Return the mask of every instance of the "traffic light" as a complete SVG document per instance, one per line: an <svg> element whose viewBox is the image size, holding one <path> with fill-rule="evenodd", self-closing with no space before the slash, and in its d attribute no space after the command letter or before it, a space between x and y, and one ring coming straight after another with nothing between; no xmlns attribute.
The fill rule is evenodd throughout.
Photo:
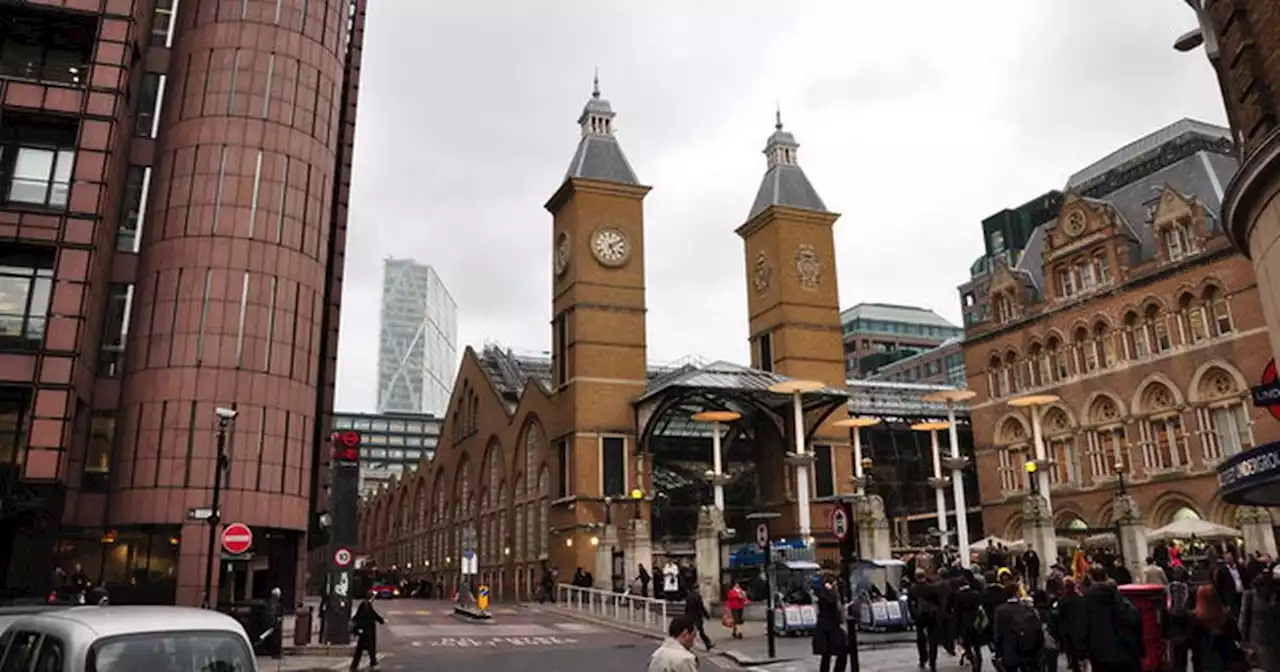
<svg viewBox="0 0 1280 672"><path fill-rule="evenodd" d="M362 438L358 431L352 430L333 431L330 438L332 445L332 457L335 461L352 462L359 462L359 448Z"/></svg>

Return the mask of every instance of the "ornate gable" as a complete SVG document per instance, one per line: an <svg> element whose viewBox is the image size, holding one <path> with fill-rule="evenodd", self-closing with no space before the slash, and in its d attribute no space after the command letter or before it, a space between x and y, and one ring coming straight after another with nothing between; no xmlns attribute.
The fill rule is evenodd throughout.
<svg viewBox="0 0 1280 672"><path fill-rule="evenodd" d="M1127 229L1121 226L1118 215L1108 203L1082 197L1070 191L1065 196L1057 219L1047 227L1044 260L1050 262L1063 256L1076 254L1114 236L1118 233L1129 233Z"/></svg>
<svg viewBox="0 0 1280 672"><path fill-rule="evenodd" d="M1021 317L1025 312L1025 308L1033 302L1031 281L1020 272L1011 268L1003 258L997 258L992 271L992 278L989 288L989 297L993 312L993 316L998 323L1005 323Z"/></svg>
<svg viewBox="0 0 1280 672"><path fill-rule="evenodd" d="M1205 242L1210 233L1206 228L1204 206L1180 193L1167 184L1157 187L1158 194L1147 203L1148 222L1157 245L1157 259L1163 263L1175 262L1199 252L1205 248Z"/></svg>

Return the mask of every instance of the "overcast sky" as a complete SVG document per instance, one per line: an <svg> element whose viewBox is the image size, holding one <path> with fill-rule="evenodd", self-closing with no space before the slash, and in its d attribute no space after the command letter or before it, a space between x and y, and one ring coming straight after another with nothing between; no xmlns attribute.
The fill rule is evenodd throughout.
<svg viewBox="0 0 1280 672"><path fill-rule="evenodd" d="M764 170L763 144L772 130L775 102L801 146L798 160L830 209L844 214L835 229L841 305L875 301L927 306L959 324L958 286L982 247L980 219L1064 184L1068 175L1124 144L1185 116L1225 124L1218 88L1204 55L1173 52L1172 40L1194 25L1194 16L1181 0L917 0L911 3L834 0L468 1L379 0L370 3L360 98L339 363L338 408L373 410L382 258L412 257L436 268L458 304L460 347L494 341L526 351L547 351L550 342L551 216L541 207L561 181L580 134L575 121L590 92L593 67L599 66L602 94L613 103L620 142L642 182L654 188L646 200L649 357L663 362L694 354L711 359L748 360L743 243L733 232L744 220Z"/></svg>

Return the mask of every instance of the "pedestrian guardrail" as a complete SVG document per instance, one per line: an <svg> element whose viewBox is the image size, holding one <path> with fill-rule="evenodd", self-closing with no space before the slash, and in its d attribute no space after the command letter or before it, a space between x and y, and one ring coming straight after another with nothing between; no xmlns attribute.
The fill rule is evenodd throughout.
<svg viewBox="0 0 1280 672"><path fill-rule="evenodd" d="M559 606L590 616L611 620L652 631L665 635L669 622L669 603L664 600L630 594L563 584L558 584L556 598Z"/></svg>

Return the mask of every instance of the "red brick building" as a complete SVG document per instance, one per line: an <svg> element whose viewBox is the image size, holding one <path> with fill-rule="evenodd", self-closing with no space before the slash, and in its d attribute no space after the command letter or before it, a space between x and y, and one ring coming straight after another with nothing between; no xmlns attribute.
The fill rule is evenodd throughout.
<svg viewBox="0 0 1280 672"><path fill-rule="evenodd" d="M1007 401L1031 392L1058 395L1062 401L1042 409L1044 441L1051 460L1055 526L1062 530L1110 525L1119 464L1149 526L1162 526L1179 517L1197 517L1234 525L1235 508L1220 501L1215 468L1222 460L1251 447L1280 438L1280 423L1251 404L1249 387L1257 384L1271 354L1252 264L1230 247L1218 214L1224 189L1238 166L1227 129L1184 120L1128 145L1071 178L1058 217L1037 229L1017 266L995 265L990 286L992 319L969 326L964 349L970 388L980 393L971 406L985 526L990 534L1021 538L1021 504L1028 487L1023 465L1030 458L1033 430L1028 410L1010 407Z"/></svg>
<svg viewBox="0 0 1280 672"><path fill-rule="evenodd" d="M69 572L75 563L123 597L197 604L202 594L207 525L186 519L188 509L211 504L217 406L239 411L227 434L230 460L222 506L223 520L244 522L255 530L254 554L223 563L223 597L262 593L277 584L290 596L302 584L307 531L323 489L317 445L329 426L357 81L363 30L364 0L319 3L302 0L67 0L5 4L0 10L0 175L5 180L0 221L0 595L47 591L56 566Z"/></svg>

